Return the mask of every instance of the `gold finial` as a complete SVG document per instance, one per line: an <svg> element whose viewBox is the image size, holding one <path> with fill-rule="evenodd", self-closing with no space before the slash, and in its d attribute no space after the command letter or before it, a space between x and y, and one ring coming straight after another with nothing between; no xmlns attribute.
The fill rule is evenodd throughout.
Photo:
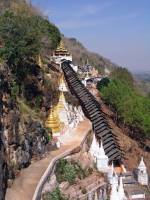
<svg viewBox="0 0 150 200"><path fill-rule="evenodd" d="M60 43L55 51L56 52L60 52L69 53L67 49L66 49L63 41L61 39Z"/></svg>
<svg viewBox="0 0 150 200"><path fill-rule="evenodd" d="M61 92L59 97L59 101L57 105L57 107L58 111L59 111L65 108L65 97L63 92Z"/></svg>

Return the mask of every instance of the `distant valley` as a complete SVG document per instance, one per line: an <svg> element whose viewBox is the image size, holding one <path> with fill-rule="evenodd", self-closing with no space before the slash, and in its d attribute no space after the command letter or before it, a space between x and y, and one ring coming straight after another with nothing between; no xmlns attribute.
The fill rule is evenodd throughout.
<svg viewBox="0 0 150 200"><path fill-rule="evenodd" d="M142 80L142 81L146 82L150 82L150 71L145 71L147 72L141 72L135 73L135 76Z"/></svg>
<svg viewBox="0 0 150 200"><path fill-rule="evenodd" d="M135 83L137 87L143 95L149 95L150 93L150 71L145 71L147 72L142 72L134 73L133 76L134 74Z"/></svg>

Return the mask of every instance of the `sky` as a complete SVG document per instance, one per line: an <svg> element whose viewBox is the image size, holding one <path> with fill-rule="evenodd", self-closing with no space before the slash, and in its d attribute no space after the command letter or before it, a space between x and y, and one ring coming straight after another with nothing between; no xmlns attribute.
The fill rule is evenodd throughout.
<svg viewBox="0 0 150 200"><path fill-rule="evenodd" d="M44 15L48 16L49 20L55 24L65 36L70 37L74 37L82 43L89 50L98 53L103 56L107 58L121 66L125 67L134 72L143 71L150 71L150 0L32 0L32 4L38 7L44 14Z"/></svg>

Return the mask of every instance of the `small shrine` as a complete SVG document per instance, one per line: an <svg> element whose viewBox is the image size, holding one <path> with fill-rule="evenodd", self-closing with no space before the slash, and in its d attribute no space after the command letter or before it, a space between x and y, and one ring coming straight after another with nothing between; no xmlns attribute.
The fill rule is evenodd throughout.
<svg viewBox="0 0 150 200"><path fill-rule="evenodd" d="M138 167L138 182L142 185L148 185L148 175L146 166L144 162L143 158L142 156L140 163Z"/></svg>
<svg viewBox="0 0 150 200"><path fill-rule="evenodd" d="M72 61L72 56L67 49L66 49L64 44L62 40L61 41L59 45L55 51L53 52L52 59L55 63L60 64L61 64L61 60L65 59L66 60Z"/></svg>
<svg viewBox="0 0 150 200"><path fill-rule="evenodd" d="M95 164L96 162L97 168L98 170L103 172L107 173L109 169L108 164L109 160L108 157L105 153L102 141L101 142L101 146L99 146L98 142L95 136L95 135L94 133L92 143L89 151L94 160Z"/></svg>
<svg viewBox="0 0 150 200"><path fill-rule="evenodd" d="M65 93L61 92L59 98L59 100L57 106L57 110L60 121L66 125L68 125L68 118L67 109L67 105L64 94Z"/></svg>
<svg viewBox="0 0 150 200"><path fill-rule="evenodd" d="M108 168L109 170L108 165L109 160L107 155L105 153L102 141L101 140L101 145L98 152L97 157L97 169L100 171L104 172L108 172Z"/></svg>

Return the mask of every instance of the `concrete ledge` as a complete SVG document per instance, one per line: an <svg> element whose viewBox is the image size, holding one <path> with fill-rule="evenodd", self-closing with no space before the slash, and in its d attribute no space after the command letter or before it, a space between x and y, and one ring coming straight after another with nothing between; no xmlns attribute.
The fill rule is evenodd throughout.
<svg viewBox="0 0 150 200"><path fill-rule="evenodd" d="M56 163L57 163L58 160L65 157L78 152L82 149L83 144L84 144L86 139L88 135L91 131L92 130L91 127L89 128L87 128L86 133L84 133L82 134L86 134L85 135L80 143L76 147L72 148L69 149L52 159L50 163L40 180L37 186L33 196L32 200L41 200L41 196L43 187L46 182L48 178L51 174L52 173Z"/></svg>

